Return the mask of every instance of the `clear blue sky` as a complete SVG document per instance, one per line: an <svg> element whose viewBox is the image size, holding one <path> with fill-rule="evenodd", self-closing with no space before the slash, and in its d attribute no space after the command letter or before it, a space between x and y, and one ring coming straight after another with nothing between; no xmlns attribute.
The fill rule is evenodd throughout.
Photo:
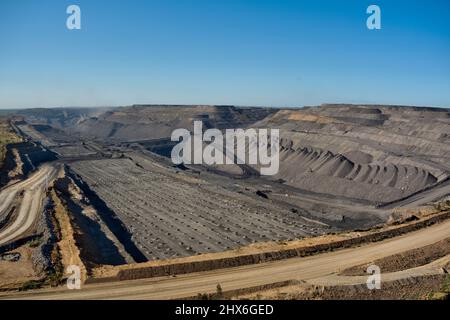
<svg viewBox="0 0 450 320"><path fill-rule="evenodd" d="M338 0L333 1L235 0L136 0L122 1L72 0L0 0L0 108L72 106L127 105L137 103L223 104L289 106L311 105L329 102L406 104L450 107L450 1ZM366 7L377 3L382 9L382 31L371 31L366 28ZM82 13L82 30L71 31L66 28L66 7L71 4L80 5Z"/></svg>

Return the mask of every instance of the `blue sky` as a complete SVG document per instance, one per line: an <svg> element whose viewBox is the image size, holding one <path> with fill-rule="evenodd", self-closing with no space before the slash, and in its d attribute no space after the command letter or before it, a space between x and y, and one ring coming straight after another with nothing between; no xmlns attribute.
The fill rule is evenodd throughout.
<svg viewBox="0 0 450 320"><path fill-rule="evenodd" d="M400 104L450 107L450 1L337 0L333 1L241 0L134 0L124 1L72 0L0 0L0 108L121 105L140 103L219 104L285 106L313 105L330 102ZM382 15L382 30L372 32L366 28L366 8L371 4L380 5ZM82 30L66 29L66 7L71 4L79 4L82 14Z"/></svg>

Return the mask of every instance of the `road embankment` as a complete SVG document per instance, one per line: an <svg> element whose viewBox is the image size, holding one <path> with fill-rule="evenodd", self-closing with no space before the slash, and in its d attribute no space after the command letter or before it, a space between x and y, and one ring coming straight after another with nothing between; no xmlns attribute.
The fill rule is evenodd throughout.
<svg viewBox="0 0 450 320"><path fill-rule="evenodd" d="M93 283L109 281L121 281L191 273L263 263L291 258L308 256L329 251L352 247L380 241L418 230L446 220L450 217L450 209L427 217L420 220L373 230L334 235L296 241L273 244L269 246L270 250L266 248L249 248L250 253L245 253L245 248L214 254L210 254L170 260L164 260L106 268L100 268L94 273L94 277L87 280L87 283Z"/></svg>

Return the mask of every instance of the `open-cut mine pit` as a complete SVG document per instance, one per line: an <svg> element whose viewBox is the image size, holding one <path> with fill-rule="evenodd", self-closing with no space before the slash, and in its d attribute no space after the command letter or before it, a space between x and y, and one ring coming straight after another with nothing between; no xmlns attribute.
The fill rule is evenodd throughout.
<svg viewBox="0 0 450 320"><path fill-rule="evenodd" d="M1 182L4 188L0 196L7 197L8 187L21 179L29 178L44 162L58 169L58 177L48 182L47 205L39 210L55 212L56 218L48 220L44 238L39 233L37 239L58 243L59 248L72 248L69 253L62 254L62 261L81 261L89 277L95 268L107 265L113 266L165 259L180 258L239 249L257 243L287 241L345 231L366 229L398 219L402 208L419 206L440 200L450 193L450 114L448 109L390 106L327 105L297 109L252 108L228 106L140 106L114 108L54 109L50 112L44 109L20 110L10 124L22 141L7 145ZM189 164L176 165L170 160L171 150L177 142L171 141L171 133L178 128L193 129L193 121L202 121L204 129L268 128L280 130L280 157L279 172L273 176L260 176L258 165L246 164L215 165ZM17 215L19 206L17 200L0 213L0 233ZM33 240L33 232L28 230L26 241L11 243L0 253L9 251ZM33 260L35 265L43 262L50 253L46 253ZM16 192L15 197L28 196Z"/></svg>

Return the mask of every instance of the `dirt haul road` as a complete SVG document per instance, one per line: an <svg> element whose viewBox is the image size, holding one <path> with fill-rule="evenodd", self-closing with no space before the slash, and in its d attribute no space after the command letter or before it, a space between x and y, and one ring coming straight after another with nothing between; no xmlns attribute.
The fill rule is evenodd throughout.
<svg viewBox="0 0 450 320"><path fill-rule="evenodd" d="M411 196L407 198L381 207L384 211L388 211L394 208L413 208L425 204L442 199L450 194L450 180L444 182L437 186L430 189Z"/></svg>
<svg viewBox="0 0 450 320"><path fill-rule="evenodd" d="M15 204L18 197L24 196L19 202L20 206L16 209L15 220L7 224L0 232L0 246L7 244L12 241L17 239L26 233L32 226L41 212L42 201L49 182L53 179L57 172L57 168L52 165L43 165L40 169L29 178L23 181L14 184L4 189L0 193L0 218L6 216Z"/></svg>
<svg viewBox="0 0 450 320"><path fill-rule="evenodd" d="M448 237L450 233L450 220L445 222L391 239L354 248L345 249L303 258L294 258L261 264L189 274L173 277L166 277L128 281L86 285L80 290L69 290L62 288L31 291L25 293L7 294L0 295L4 299L174 299L195 296L199 293L211 293L215 292L217 284L221 285L224 291L251 287L289 280L309 280L326 279L340 270L365 263L388 256L437 242Z"/></svg>

